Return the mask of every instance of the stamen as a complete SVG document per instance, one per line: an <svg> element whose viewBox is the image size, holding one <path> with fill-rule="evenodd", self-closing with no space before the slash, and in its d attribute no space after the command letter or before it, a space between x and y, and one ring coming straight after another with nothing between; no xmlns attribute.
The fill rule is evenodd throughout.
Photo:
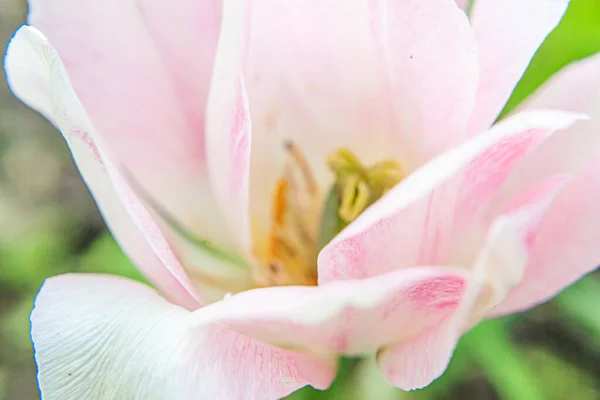
<svg viewBox="0 0 600 400"><path fill-rule="evenodd" d="M337 151L331 154L327 158L327 163L331 170L338 174L357 172L364 174L364 171L362 165L358 159L348 148L342 148Z"/></svg>
<svg viewBox="0 0 600 400"><path fill-rule="evenodd" d="M305 156L296 144L288 141L283 144L288 155L281 178L277 181L274 189L272 203L271 228L263 248L263 254L258 256L262 261L255 271L255 282L261 286L298 285L315 285L317 281L317 267L316 263L318 251L342 229L356 218L367 208L403 179L404 174L399 164L392 160L385 160L366 167L348 148L342 148L327 157L327 164L334 173L336 178L324 205L316 181Z"/></svg>
<svg viewBox="0 0 600 400"><path fill-rule="evenodd" d="M282 226L284 222L284 215L286 208L287 202L288 185L286 179L281 179L277 181L274 198L273 217L274 224L278 226Z"/></svg>
<svg viewBox="0 0 600 400"><path fill-rule="evenodd" d="M339 217L347 224L357 218L362 212L385 194L390 189L404 178L404 174L400 165L395 160L386 160L375 164L370 167L365 167L353 153L348 148L342 148L328 156L327 161L330 168L336 176L336 185L340 196Z"/></svg>
<svg viewBox="0 0 600 400"><path fill-rule="evenodd" d="M256 280L260 285L267 286L300 284L307 285L316 285L316 251L317 229L319 214L319 202L318 187L306 158L297 146L291 142L284 142L284 148L288 151L289 157L284 168L283 176L277 181L274 192L273 202L272 225L268 240L267 253L262 268L259 269Z"/></svg>
<svg viewBox="0 0 600 400"><path fill-rule="evenodd" d="M345 178L345 181L342 185L341 202L339 212L340 217L347 223L353 221L365 209L368 204L371 190L358 174L353 174Z"/></svg>
<svg viewBox="0 0 600 400"><path fill-rule="evenodd" d="M309 165L304 155L294 143L290 141L286 141L284 144L285 149L287 150L292 157L294 161L296 166L298 166L302 174L306 184L308 190L311 195L317 195L318 188L315 180Z"/></svg>

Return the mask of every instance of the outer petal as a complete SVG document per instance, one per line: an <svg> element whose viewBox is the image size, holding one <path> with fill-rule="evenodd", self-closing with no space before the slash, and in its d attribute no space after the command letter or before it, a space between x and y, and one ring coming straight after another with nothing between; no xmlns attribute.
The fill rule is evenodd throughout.
<svg viewBox="0 0 600 400"><path fill-rule="evenodd" d="M339 282L317 287L277 287L247 291L233 296L195 312L195 323L224 325L253 338L287 348L300 349L323 354L339 353L348 354L372 353L385 344L400 342L436 324L451 313L456 308L466 286L469 274L466 270L446 267L420 267L391 273L370 279Z"/></svg>
<svg viewBox="0 0 600 400"><path fill-rule="evenodd" d="M123 1L115 0L100 1L88 0L79 1L76 7L68 0L51 1L31 0L28 22L42 31L58 51L71 78L74 90L106 145L106 152L113 155L118 167L125 166L148 192L190 230L221 245L231 245L230 238L220 221L219 214L210 194L205 168L204 111L220 25L220 4L217 0L179 1L176 7L158 0Z"/></svg>
<svg viewBox="0 0 600 400"><path fill-rule="evenodd" d="M541 43L559 22L567 7L569 0L477 0L472 10L471 19L479 47L480 55L480 79L476 103L469 125L469 134L477 134L489 128L499 114Z"/></svg>
<svg viewBox="0 0 600 400"><path fill-rule="evenodd" d="M65 275L48 279L37 298L32 317L32 335L39 372L38 377L43 398L49 400L74 400L98 398L114 400L121 399L144 400L187 399L259 400L280 398L307 384L320 388L328 387L336 371L331 362L275 348L259 343L225 328L214 326L195 326L190 323L190 313L165 301L148 287L128 280L106 276L82 275Z"/></svg>
<svg viewBox="0 0 600 400"><path fill-rule="evenodd" d="M596 157L591 163L564 192L557 200L555 205L543 221L535 245L530 264L528 265L521 283L510 292L505 300L494 310L493 315L501 315L521 311L548 300L560 291L600 265L600 247L597 242L600 235L600 209L598 205L600 201L600 157Z"/></svg>
<svg viewBox="0 0 600 400"><path fill-rule="evenodd" d="M108 173L117 174L111 164L95 141L93 127L72 89L65 71L54 50L36 28L24 27L17 32L10 45L6 59L6 69L10 85L15 94L25 102L47 115L62 132L70 147L77 164L103 215L119 243L147 277L176 302L190 308L198 307L199 302L196 292L179 263L158 231L147 212L132 193L124 204L119 197ZM122 182L118 182L121 193L126 194L129 190Z"/></svg>
<svg viewBox="0 0 600 400"><path fill-rule="evenodd" d="M418 162L412 155L427 147L430 152L458 139L463 133L475 97L477 68L476 46L467 18L451 0L413 0L368 2L360 0L321 0L318 6L302 0L279 1L273 0L258 0L252 5L249 43L243 68L253 126L251 165L251 201L252 217L263 223L269 216L270 197L277 179L281 177L286 156L283 144L290 139L303 151L323 193L331 182L326 163L326 156L341 147L351 148L366 164L396 157L408 171Z"/></svg>
<svg viewBox="0 0 600 400"><path fill-rule="evenodd" d="M528 185L549 175L566 172L578 172L587 165L589 161L600 149L600 54L581 61L573 63L558 73L528 99L520 109L550 108L583 113L589 116L589 120L580 121L569 129L558 133L545 143L520 166L509 185L513 192L517 192Z"/></svg>
<svg viewBox="0 0 600 400"><path fill-rule="evenodd" d="M460 305L452 314L430 329L406 341L382 350L378 356L380 368L390 383L405 390L409 390L424 387L443 373L447 366L459 337L475 323L479 321L486 311L518 280L527 263L532 246L531 238L537 232L541 217L549 208L556 195L564 185L565 180L561 177L545 182L522 196L502 215L495 220L488 234L483 247L474 265L472 277Z"/></svg>
<svg viewBox="0 0 600 400"><path fill-rule="evenodd" d="M579 122L568 130L560 132L545 143L517 168L514 175L508 182L502 193L503 198L511 196L537 180L556 173L574 173L579 175L561 197L543 224L543 231L540 235L532 263L528 268L522 285L514 289L504 303L495 312L502 314L524 309L544 301L600 264L600 256L597 251L596 233L598 183L597 178L600 149L600 54L566 68L549 81L523 107L549 106L574 111L584 112L591 116L589 120Z"/></svg>
<svg viewBox="0 0 600 400"><path fill-rule="evenodd" d="M25 27L15 37L10 47L6 62L7 73L12 89L18 97L50 118L62 131L70 146L81 146L82 150L71 148L80 169L112 231L126 251L153 282L170 295L171 280L155 274L165 268L154 261L143 261L152 258L155 251L180 283L193 293L192 297L196 297L195 290L190 285L188 278L161 232L169 232L164 223L157 227L152 216L121 176L104 150L106 146L102 145L96 131L70 85L70 81L55 51L35 28ZM186 267L203 293L204 301L212 301L222 297L224 293L244 289L249 275L248 270L212 256L192 243L170 235L169 240L177 240L177 256L186 261ZM134 238L145 237L154 251L144 248L134 251L129 249L130 245L136 246ZM126 211L132 216L136 226L131 225L132 220L121 213ZM104 182L101 189L94 186L97 180ZM119 200L113 192L116 188ZM140 236L136 229L143 230Z"/></svg>
<svg viewBox="0 0 600 400"><path fill-rule="evenodd" d="M368 277L400 268L409 268L416 265L470 265L494 216L492 200L515 166L554 131L572 125L579 117L575 115L549 111L539 111L520 114L497 125L489 131L470 140L433 160L415 172L389 192L386 196L366 211L327 245L319 255L319 283L342 279ZM390 242L402 245L390 246Z"/></svg>

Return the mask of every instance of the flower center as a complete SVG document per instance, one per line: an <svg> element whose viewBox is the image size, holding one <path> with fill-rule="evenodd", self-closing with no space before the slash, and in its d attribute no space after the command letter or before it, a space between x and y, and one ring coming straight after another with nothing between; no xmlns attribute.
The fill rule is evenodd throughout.
<svg viewBox="0 0 600 400"><path fill-rule="evenodd" d="M259 286L310 285L317 285L317 255L321 248L347 225L355 219L367 208L403 179L404 175L400 166L396 161L386 160L367 167L348 149L342 148L327 156L327 163L336 178L323 205L320 191L310 167L302 151L293 142L285 142L285 148L288 154L281 177L276 182L272 197L271 225L264 253L259 257L260 261L254 272L254 279Z"/></svg>
<svg viewBox="0 0 600 400"><path fill-rule="evenodd" d="M336 187L340 196L339 216L347 225L358 217L362 212L385 194L390 189L401 181L405 177L401 167L395 160L387 160L376 163L369 167L365 167L349 149L342 148L329 156L327 160L329 166L336 176Z"/></svg>

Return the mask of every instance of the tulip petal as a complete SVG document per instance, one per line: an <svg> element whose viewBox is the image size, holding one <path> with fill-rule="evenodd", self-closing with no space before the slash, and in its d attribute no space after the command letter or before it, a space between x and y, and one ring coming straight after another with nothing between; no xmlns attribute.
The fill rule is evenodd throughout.
<svg viewBox="0 0 600 400"><path fill-rule="evenodd" d="M277 179L281 178L287 157L284 144L291 140L304 154L324 197L331 184L331 175L326 163L327 155L345 146L358 155L365 165L391 158L398 160L407 172L430 154L458 141L463 135L475 98L478 64L475 40L465 14L450 0L413 0L368 2L353 0L321 0L318 7L303 0L277 1L254 1L251 13L251 27L244 73L253 127L251 163L251 206L253 223L263 224L270 216L271 195Z"/></svg>
<svg viewBox="0 0 600 400"><path fill-rule="evenodd" d="M582 116L567 113L548 111L529 111L505 120L493 127L490 131L476 137L436 158L412 174L366 211L328 244L321 252L318 259L320 284L340 279L354 279L372 276L401 268L409 268L416 265L470 265L478 247L472 244L479 240L494 216L493 199L517 163L530 153L534 148L556 130L567 127L577 121ZM389 242L402 245L390 246Z"/></svg>
<svg viewBox="0 0 600 400"><path fill-rule="evenodd" d="M470 274L465 269L445 267L422 267L393 272L369 279L343 281L316 287L275 287L251 290L231 296L195 312L194 324L217 324L226 326L252 338L286 348L297 349L320 354L356 354L371 353L383 345L402 341L434 325L450 314L457 307Z"/></svg>
<svg viewBox="0 0 600 400"><path fill-rule="evenodd" d="M514 198L505 206L499 217L495 219L487 234L486 241L475 262L475 270L485 277L485 292L479 294L478 310L471 310L471 318L477 320L487 314L490 308L494 307L504 300L508 292L521 282L528 264L532 257L537 237L541 232L541 221L549 212L557 199L573 177L569 175L558 175L547 179Z"/></svg>
<svg viewBox="0 0 600 400"><path fill-rule="evenodd" d="M522 272L526 266L531 247L531 238L537 230L541 217L549 208L556 195L564 186L565 177L558 177L542 184L521 196L500 216L493 223L480 254L475 262L472 277L460 304L453 313L431 329L413 337L409 340L383 349L378 355L379 366L387 380L392 384L404 390L410 390L424 387L443 373L449 362L460 335L483 317L485 311L492 307L498 296L502 296L518 276L510 272Z"/></svg>
<svg viewBox="0 0 600 400"><path fill-rule="evenodd" d="M204 114L213 61L220 25L220 6L218 1L180 1L176 6L157 0L143 0L132 2L82 0L75 7L67 0L52 1L31 0L28 22L42 31L60 54L77 95L118 168L125 166L142 187L190 231L229 249L233 243L222 223L221 216L211 195L205 165Z"/></svg>
<svg viewBox="0 0 600 400"><path fill-rule="evenodd" d="M74 93L65 70L55 51L39 31L34 28L25 26L16 33L9 46L5 64L9 83L14 93L26 103L42 112L60 129L72 152L77 165L111 230L127 254L133 259L144 274L172 300L189 308L195 308L200 304L197 293L180 264L170 251L169 247L144 207L121 179L116 181L118 174L96 140L94 128L81 104ZM120 197L117 191L127 198Z"/></svg>
<svg viewBox="0 0 600 400"><path fill-rule="evenodd" d="M403 158L414 166L419 165L466 138L466 125L474 106L479 72L477 46L466 14L457 8L453 1L428 0L424 1L408 0L401 1L385 0L371 1L371 22L378 49L378 55L383 64L381 75L385 77L384 86L392 89L383 92L389 111L398 118L393 125L393 133L402 135Z"/></svg>
<svg viewBox="0 0 600 400"><path fill-rule="evenodd" d="M472 25L479 45L480 61L480 78L476 104L469 125L469 133L473 135L488 129L498 116L516 85L525 71L537 49L562 18L568 4L568 0L480 0L475 2L471 15Z"/></svg>
<svg viewBox="0 0 600 400"><path fill-rule="evenodd" d="M524 104L523 109L538 107L553 107L573 111L584 112L590 116L589 120L579 121L569 129L558 133L542 145L517 168L501 193L502 197L510 197L537 181L553 174L570 173L577 175L576 180L567 188L543 223L543 231L539 237L532 263L528 268L522 284L511 292L505 302L495 311L499 314L503 314L523 310L546 300L600 264L600 256L597 249L595 226L597 206L598 184L596 177L600 142L600 54L568 66L549 81Z"/></svg>
<svg viewBox="0 0 600 400"><path fill-rule="evenodd" d="M585 112L592 116L597 115L599 109L598 105L600 100L600 53L578 61L574 62L561 70L550 79L526 101L522 108L530 109L541 108L549 108L577 112Z"/></svg>
<svg viewBox="0 0 600 400"><path fill-rule="evenodd" d="M146 286L121 278L98 275L71 274L51 278L45 283L37 297L31 319L39 383L43 398L47 400L114 399L162 400L167 399L199 399L248 400L278 399L307 384L323 389L329 385L335 375L335 366L331 361L279 349L260 343L220 326L194 326L190 324L190 312L167 302Z"/></svg>
<svg viewBox="0 0 600 400"><path fill-rule="evenodd" d="M517 172L509 184L512 193L516 193L534 182L553 174L577 172L585 167L591 159L600 149L600 137L598 133L600 128L600 54L574 63L565 68L549 80L524 103L521 109L551 108L587 114L590 118L578 122L568 129L558 133L540 147L518 168Z"/></svg>
<svg viewBox="0 0 600 400"><path fill-rule="evenodd" d="M208 169L211 181L217 201L226 220L230 232L237 240L238 249L249 253L250 248L249 197L249 180L250 154L252 139L252 124L248 107L248 102L242 68L243 57L246 51L249 22L250 1L223 0L223 13L222 32L215 60L215 65L207 109L207 136L206 140Z"/></svg>
<svg viewBox="0 0 600 400"><path fill-rule="evenodd" d="M519 285L509 292L506 298L494 311L493 315L502 315L524 310L546 301L571 284L600 265L600 246L598 246L600 211L598 206L600 199L600 157L596 157L580 175L565 189L541 224L540 231L537 235L531 260Z"/></svg>

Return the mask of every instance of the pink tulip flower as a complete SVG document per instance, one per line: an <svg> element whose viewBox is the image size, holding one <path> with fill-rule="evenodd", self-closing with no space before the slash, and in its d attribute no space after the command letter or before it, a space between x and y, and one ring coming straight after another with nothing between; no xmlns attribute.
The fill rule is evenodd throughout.
<svg viewBox="0 0 600 400"><path fill-rule="evenodd" d="M9 83L16 96L49 119L64 134L79 168L115 238L156 289L137 282L107 275L71 274L48 278L38 295L31 318L40 389L46 400L117 399L278 399L308 384L324 390L333 380L339 355L376 354L380 371L391 384L406 390L424 387L444 372L459 337L481 319L518 312L545 301L600 264L600 56L568 66L508 117L495 121L538 47L563 16L567 0L478 0L467 15L454 0L255 0L105 1L30 0L29 22L11 40L5 63Z"/></svg>

